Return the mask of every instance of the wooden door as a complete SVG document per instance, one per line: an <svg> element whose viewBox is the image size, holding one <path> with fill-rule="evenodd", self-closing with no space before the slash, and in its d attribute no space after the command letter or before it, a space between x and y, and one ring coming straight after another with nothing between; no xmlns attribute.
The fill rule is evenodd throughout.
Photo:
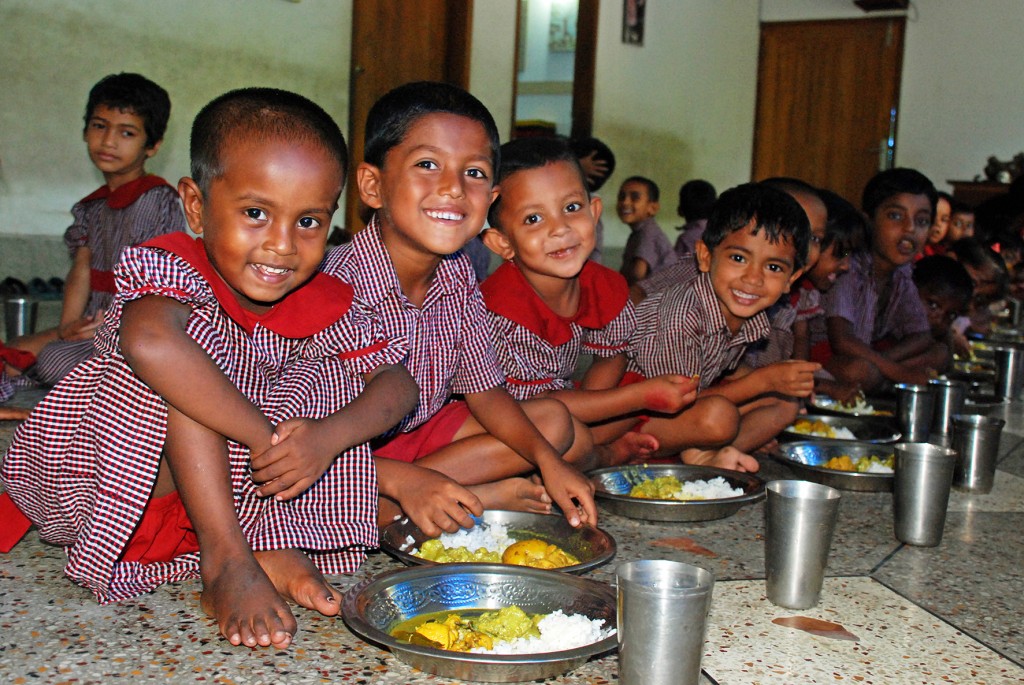
<svg viewBox="0 0 1024 685"><path fill-rule="evenodd" d="M378 98L396 86L418 80L444 81L466 88L469 81L469 56L473 0L355 0L353 7L349 134L351 170L363 159L365 122L368 111ZM347 192L346 228L354 232L365 226L359 218L359 198L351 174Z"/></svg>
<svg viewBox="0 0 1024 685"><path fill-rule="evenodd" d="M895 132L905 24L903 17L841 21L762 23L753 168L754 181L773 176L792 176L837 192L859 206L862 189L871 176L892 163L895 147Z"/></svg>

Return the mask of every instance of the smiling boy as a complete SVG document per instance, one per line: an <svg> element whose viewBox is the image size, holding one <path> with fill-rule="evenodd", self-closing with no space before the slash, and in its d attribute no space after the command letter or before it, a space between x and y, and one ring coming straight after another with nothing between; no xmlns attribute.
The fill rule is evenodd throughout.
<svg viewBox="0 0 1024 685"><path fill-rule="evenodd" d="M591 483L562 457L573 441L572 419L563 404L545 398L518 404L503 387L504 380L488 335L486 313L474 272L460 249L478 234L497 191L493 181L498 160L498 132L490 113L475 97L456 87L432 81L406 84L387 93L370 109L364 158L355 175L362 201L376 212L369 226L348 243L329 253L322 268L353 284L359 297L381 316L387 334L409 339L410 349L406 364L420 387L419 402L395 434L383 437L375 445L382 524L404 512L429 536L474 525L470 513L479 515L486 508L547 512L555 502L572 525L597 521ZM543 480L543 487L522 477L536 471Z"/></svg>
<svg viewBox="0 0 1024 685"><path fill-rule="evenodd" d="M758 184L746 184L721 193L695 254L701 274L694 280L651 295L638 306L638 329L634 340L630 368L648 377L668 372L700 376L702 395L693 406L709 401L726 402L732 415L701 432L704 441L676 447L687 448L682 457L688 463L722 462L722 450L715 449L735 440L742 419L737 405L751 398L739 382L711 386L725 373L738 367L748 344L767 336L770 327L765 310L776 302L798 276L806 258L810 233L807 216L799 204L784 192ZM792 395L813 381L799 364L776 364L761 370L765 374L771 390ZM733 449L736 468L753 471L758 469L756 459Z"/></svg>

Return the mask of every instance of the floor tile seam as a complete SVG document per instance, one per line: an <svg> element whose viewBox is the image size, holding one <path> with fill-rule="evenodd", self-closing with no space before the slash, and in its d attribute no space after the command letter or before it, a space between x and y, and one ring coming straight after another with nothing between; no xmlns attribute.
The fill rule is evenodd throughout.
<svg viewBox="0 0 1024 685"><path fill-rule="evenodd" d="M970 631L953 623L946 618L925 607L890 584L879 578L874 576L875 571L872 571L871 579L926 613L958 632L968 637L1012 664L1024 671L1024 662L1019 661L975 635ZM907 545L901 543L900 547L887 557L887 561Z"/></svg>

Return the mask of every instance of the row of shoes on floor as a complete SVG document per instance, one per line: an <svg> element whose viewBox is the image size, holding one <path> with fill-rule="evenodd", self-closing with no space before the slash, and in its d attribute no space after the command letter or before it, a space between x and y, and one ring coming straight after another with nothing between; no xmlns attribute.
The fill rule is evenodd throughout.
<svg viewBox="0 0 1024 685"><path fill-rule="evenodd" d="M57 277L50 278L48 281L37 277L26 283L16 278L8 277L0 282L0 296L6 297L27 296L42 300L59 300L63 296L64 281Z"/></svg>

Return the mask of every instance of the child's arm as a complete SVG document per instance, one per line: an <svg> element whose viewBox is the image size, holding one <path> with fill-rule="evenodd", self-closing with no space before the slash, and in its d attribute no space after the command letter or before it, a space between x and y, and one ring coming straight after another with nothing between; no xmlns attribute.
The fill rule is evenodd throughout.
<svg viewBox="0 0 1024 685"><path fill-rule="evenodd" d="M260 496L275 496L279 500L288 500L302 493L320 478L339 454L352 447L366 442L394 426L415 407L420 392L408 369L401 365L381 365L365 376L365 388L355 399L340 410L321 420L303 419L290 419L278 425L271 440L274 447L264 453L254 456L251 460L253 481L260 485Z"/></svg>
<svg viewBox="0 0 1024 685"><path fill-rule="evenodd" d="M158 296L148 296L125 303L121 322L120 337L121 351L133 371L170 405L192 420L225 437L246 445L255 453L260 453L270 446L273 429L269 421L238 389L207 354L185 331L191 310L189 306L172 299Z"/></svg>
<svg viewBox="0 0 1024 685"><path fill-rule="evenodd" d="M398 503L404 513L429 537L437 537L443 532L453 533L462 528L470 528L475 524L469 514L480 516L484 513L483 504L475 494L452 479L432 469L382 457L374 457L380 493Z"/></svg>
<svg viewBox="0 0 1024 685"><path fill-rule="evenodd" d="M792 329L793 339L793 346L792 359L805 361L810 359L811 346L810 341L810 328L807 319L794 321Z"/></svg>
<svg viewBox="0 0 1024 685"><path fill-rule="evenodd" d="M632 263L624 265L623 274L630 286L639 281L647 277L650 271L649 265L643 258L634 258Z"/></svg>
<svg viewBox="0 0 1024 685"><path fill-rule="evenodd" d="M596 423L638 412L647 411L674 414L696 401L699 379L678 375L665 375L624 386L618 386L626 367L626 354L620 354L612 357L596 359L586 373L578 390L562 390L550 392L545 395L562 401L576 418L585 423Z"/></svg>
<svg viewBox="0 0 1024 685"><path fill-rule="evenodd" d="M585 522L597 523L597 512L593 496L594 486L578 470L564 461L560 455L535 427L518 403L502 387L495 387L485 391L466 394L466 401L472 415L486 431L513 450L525 460L539 469L546 488L554 503L560 507L571 525L578 526Z"/></svg>
<svg viewBox="0 0 1024 685"><path fill-rule="evenodd" d="M740 405L766 393L777 393L791 397L808 397L814 388L814 373L822 367L818 363L793 360L774 363L752 370L747 367L742 367L726 382L718 383L707 390L707 394L721 395L735 404Z"/></svg>
<svg viewBox="0 0 1024 685"><path fill-rule="evenodd" d="M86 246L81 246L76 250L73 261L65 282L60 323L56 332L56 338L62 340L81 340L91 338L102 321L102 315L84 320L83 316L91 294L91 250Z"/></svg>
<svg viewBox="0 0 1024 685"><path fill-rule="evenodd" d="M929 374L921 369L907 368L900 363L876 351L870 346L855 336L852 325L847 319L837 316L832 316L827 318L828 337L834 355L839 355L864 359L874 364L885 378L895 382L926 383L929 379Z"/></svg>

